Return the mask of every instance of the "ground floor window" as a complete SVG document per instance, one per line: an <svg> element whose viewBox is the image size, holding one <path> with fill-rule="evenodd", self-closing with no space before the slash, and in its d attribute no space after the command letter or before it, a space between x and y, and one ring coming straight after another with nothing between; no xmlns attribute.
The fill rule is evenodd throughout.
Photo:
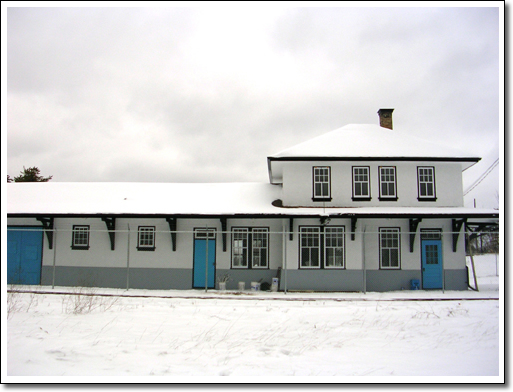
<svg viewBox="0 0 513 392"><path fill-rule="evenodd" d="M86 225L74 225L72 233L72 249L85 250L89 249L89 240L90 226Z"/></svg>
<svg viewBox="0 0 513 392"><path fill-rule="evenodd" d="M137 249L141 251L155 251L155 226L139 226L138 231L138 244Z"/></svg>
<svg viewBox="0 0 513 392"><path fill-rule="evenodd" d="M269 228L232 228L232 268L247 268L249 269L268 268L269 250Z"/></svg>
<svg viewBox="0 0 513 392"><path fill-rule="evenodd" d="M400 269L400 228L380 228L379 231L380 257L380 269Z"/></svg>
<svg viewBox="0 0 513 392"><path fill-rule="evenodd" d="M345 229L342 225L337 227L301 227L299 243L300 246L299 259L300 268L345 268Z"/></svg>

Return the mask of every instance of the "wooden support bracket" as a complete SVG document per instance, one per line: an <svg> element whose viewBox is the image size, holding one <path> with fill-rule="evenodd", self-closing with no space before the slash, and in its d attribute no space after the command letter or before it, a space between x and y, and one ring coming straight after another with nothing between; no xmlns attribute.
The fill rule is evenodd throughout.
<svg viewBox="0 0 513 392"><path fill-rule="evenodd" d="M39 218L35 218L42 223L44 231L46 234L49 245L49 249L53 249L53 238L54 218L52 217L47 218L45 217L37 217Z"/></svg>
<svg viewBox="0 0 513 392"><path fill-rule="evenodd" d="M460 231L462 227L466 221L466 219L456 220L458 219L452 219L452 237L453 241L452 245L453 252L457 252L457 244L460 233Z"/></svg>
<svg viewBox="0 0 513 392"><path fill-rule="evenodd" d="M293 239L293 218L289 218L289 240L292 241Z"/></svg>
<svg viewBox="0 0 513 392"><path fill-rule="evenodd" d="M225 217L221 218L220 218L222 230L222 236L223 248L223 252L226 252L227 250L227 218Z"/></svg>
<svg viewBox="0 0 513 392"><path fill-rule="evenodd" d="M177 218L167 217L166 220L168 222L170 230L171 236L172 247L172 251L176 251L177 243Z"/></svg>
<svg viewBox="0 0 513 392"><path fill-rule="evenodd" d="M355 217L351 217L351 240L354 241L355 239L356 226L357 222L357 218Z"/></svg>
<svg viewBox="0 0 513 392"><path fill-rule="evenodd" d="M115 228L116 218L114 217L101 217L102 221L104 221L107 227L111 245L111 251L115 250Z"/></svg>
<svg viewBox="0 0 513 392"><path fill-rule="evenodd" d="M413 219L409 219L409 223L410 241L410 252L412 253L414 250L414 244L418 226L419 224L422 220L422 218L411 218Z"/></svg>

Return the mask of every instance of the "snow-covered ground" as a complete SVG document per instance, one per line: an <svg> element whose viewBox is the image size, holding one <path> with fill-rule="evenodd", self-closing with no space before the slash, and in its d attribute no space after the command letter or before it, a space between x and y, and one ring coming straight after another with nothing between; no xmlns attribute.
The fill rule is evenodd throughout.
<svg viewBox="0 0 513 392"><path fill-rule="evenodd" d="M39 294L18 292L9 294L10 311L7 316L7 344L3 346L2 378L4 382L332 382L504 382L503 311L494 256L480 256L475 259L480 292L407 291L390 293L277 293L198 291L161 291L38 287ZM83 377L29 377L24 376L87 376ZM109 296L86 296L92 292ZM21 291L29 286L16 286ZM485 376L472 379L466 376Z"/></svg>

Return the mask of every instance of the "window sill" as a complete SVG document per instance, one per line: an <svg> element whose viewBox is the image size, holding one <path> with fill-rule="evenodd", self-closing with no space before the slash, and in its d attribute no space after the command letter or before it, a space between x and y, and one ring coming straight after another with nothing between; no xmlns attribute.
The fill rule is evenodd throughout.
<svg viewBox="0 0 513 392"><path fill-rule="evenodd" d="M399 199L396 197L379 197L378 200L381 201L396 201Z"/></svg>
<svg viewBox="0 0 513 392"><path fill-rule="evenodd" d="M352 201L370 201L373 199L370 197L352 197Z"/></svg>
<svg viewBox="0 0 513 392"><path fill-rule="evenodd" d="M421 202L436 202L437 200L437 198L436 197L432 197L420 198L419 196L418 201Z"/></svg>
<svg viewBox="0 0 513 392"><path fill-rule="evenodd" d="M314 197L313 196L312 201L317 202L331 202L332 200L332 198L331 197L327 198Z"/></svg>
<svg viewBox="0 0 513 392"><path fill-rule="evenodd" d="M76 250L87 250L91 247L87 246L71 246L71 249Z"/></svg>
<svg viewBox="0 0 513 392"><path fill-rule="evenodd" d="M156 248L154 247L137 247L137 250L140 251L155 251Z"/></svg>
<svg viewBox="0 0 513 392"><path fill-rule="evenodd" d="M401 268L399 267L384 267L380 266L380 270L401 270Z"/></svg>

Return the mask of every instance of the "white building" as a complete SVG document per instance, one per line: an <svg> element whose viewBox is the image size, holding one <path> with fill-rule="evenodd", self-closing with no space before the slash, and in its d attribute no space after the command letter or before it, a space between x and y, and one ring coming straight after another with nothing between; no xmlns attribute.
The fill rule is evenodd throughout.
<svg viewBox="0 0 513 392"><path fill-rule="evenodd" d="M392 109L380 109L380 125L348 125L268 157L269 183L176 184L122 183L8 183L8 282L16 283L69 286L166 289L215 288L215 279L229 273L228 289L237 289L238 282L265 281L280 275L280 289L332 291L383 291L409 289L417 283L421 289L466 290L468 277L465 262L465 231L483 229L498 224L499 211L464 208L461 172L476 163L480 158L392 130Z"/></svg>

